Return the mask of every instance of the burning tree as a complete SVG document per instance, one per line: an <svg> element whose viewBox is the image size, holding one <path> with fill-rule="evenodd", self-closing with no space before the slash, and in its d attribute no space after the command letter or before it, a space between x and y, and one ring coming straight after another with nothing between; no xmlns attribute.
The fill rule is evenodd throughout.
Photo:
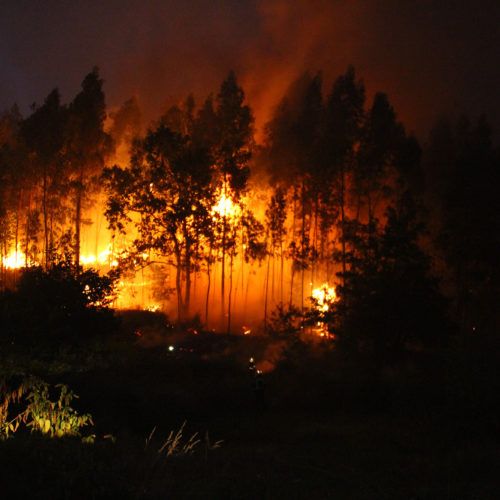
<svg viewBox="0 0 500 500"><path fill-rule="evenodd" d="M33 178L39 187L38 195L40 199L41 209L43 241L43 264L46 269L50 268L56 260L57 243L64 230L68 211L65 205L65 193L69 188L69 172L65 161L66 131L68 115L66 107L61 105L59 92L56 88L48 96L42 106L34 110L34 112L21 123L21 136L24 141L30 164L34 167ZM27 250L24 255L28 255Z"/></svg>
<svg viewBox="0 0 500 500"><path fill-rule="evenodd" d="M71 183L74 189L75 216L74 223L74 256L76 270L80 265L81 229L83 221L82 217L83 205L85 201L85 196L89 191L91 180L101 174L106 159L112 150L112 143L111 138L104 130L104 123L106 116L105 96L102 89L103 81L99 75L98 68L95 69L83 79L81 92L76 96L69 106L69 112L67 129L66 158L71 174Z"/></svg>
<svg viewBox="0 0 500 500"><path fill-rule="evenodd" d="M152 256L151 260L140 258L135 261L145 265L152 263L155 257L166 258L165 263L174 267L179 320L189 316L192 275L201 258L199 252L202 238L207 237L210 229L210 209L212 200L210 162L206 151L195 146L190 137L176 133L161 123L156 129L149 131L144 140L138 141L129 166L124 168L117 166L106 169L104 177L109 193L106 215L112 228L125 234L128 222L135 226L138 235L129 249L129 262L139 256Z"/></svg>

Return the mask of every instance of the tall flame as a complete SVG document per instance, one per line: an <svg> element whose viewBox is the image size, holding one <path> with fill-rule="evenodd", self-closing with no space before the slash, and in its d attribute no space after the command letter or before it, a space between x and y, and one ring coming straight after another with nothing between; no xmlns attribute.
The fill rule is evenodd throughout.
<svg viewBox="0 0 500 500"><path fill-rule="evenodd" d="M241 210L239 206L235 204L232 198L230 189L225 183L220 189L217 203L212 207L212 215L217 215L226 218L235 218L239 215Z"/></svg>
<svg viewBox="0 0 500 500"><path fill-rule="evenodd" d="M6 256L2 260L4 268L9 269L19 269L26 266L26 258L24 253L20 251L13 250Z"/></svg>
<svg viewBox="0 0 500 500"><path fill-rule="evenodd" d="M325 283L319 287L312 290L312 297L316 303L316 308L321 312L326 312L329 310L330 306L337 298L335 288L327 283Z"/></svg>

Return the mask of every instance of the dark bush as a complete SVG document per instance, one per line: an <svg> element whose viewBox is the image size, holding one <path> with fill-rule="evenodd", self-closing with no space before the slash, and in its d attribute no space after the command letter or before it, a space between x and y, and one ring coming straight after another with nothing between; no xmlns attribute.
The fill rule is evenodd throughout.
<svg viewBox="0 0 500 500"><path fill-rule="evenodd" d="M48 270L37 267L29 268L22 271L15 289L3 291L0 295L0 337L3 342L24 346L74 344L113 331L116 327L113 311L108 307L112 299L114 278L110 276L101 276L95 271L90 269L76 273L69 265L61 263Z"/></svg>

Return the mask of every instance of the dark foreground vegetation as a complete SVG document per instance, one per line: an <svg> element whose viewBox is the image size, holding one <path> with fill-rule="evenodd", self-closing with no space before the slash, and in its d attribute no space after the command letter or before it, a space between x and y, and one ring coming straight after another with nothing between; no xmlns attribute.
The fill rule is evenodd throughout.
<svg viewBox="0 0 500 500"><path fill-rule="evenodd" d="M498 450L492 438L499 430L494 407L498 393L498 277L500 152L485 118L444 120L436 125L423 149L399 122L386 94L378 93L367 107L364 86L350 67L323 96L321 76L305 75L290 88L266 129L266 144L257 148L253 140L252 115L233 72L222 84L220 92L197 109L192 98L170 110L142 136L132 101L120 111L131 113L129 134L104 131L106 112L102 81L96 69L84 79L81 92L66 106L55 91L24 120L15 108L0 117L0 454L1 494L6 498L362 498L496 498ZM150 265L149 254L164 258L176 282L171 290L163 279L160 292L177 302L176 325L162 315L143 312L115 313L109 308L120 273ZM116 235L128 235L131 225L137 236L106 276L82 267L81 240L85 205L106 185L106 219ZM266 270L261 335L232 335L233 265L241 260L249 276L250 264ZM259 222L243 201L259 172L269 180L265 221ZM336 288L336 297L326 304L307 298L307 282L321 271ZM219 266L221 334L204 331L210 313L209 292ZM191 289L201 274L206 274L205 317L192 320ZM134 147L126 165L108 165L120 140ZM240 216L234 217L215 209L228 193ZM280 283L280 305L268 296ZM289 290L284 289L286 266L290 271Z"/></svg>
<svg viewBox="0 0 500 500"><path fill-rule="evenodd" d="M20 386L29 374L47 382L53 402L57 397L56 384L67 384L80 398L67 402L81 415L90 414L94 423L80 427L74 434L57 438L22 426L9 438L0 441L0 466L4 498L307 498L496 498L495 466L499 452L491 437L499 430L493 407L500 387L495 373L498 360L492 349L480 344L478 337L431 353L409 351L391 363L368 352L356 352L327 341L303 341L298 337L231 336L205 333L187 325L182 332L168 324L161 314L131 312L120 315L120 328L98 342L91 338L76 351L70 344L48 357L36 340L22 353L2 343L3 396ZM263 391L256 391L247 363L252 355L261 367L275 368L263 373ZM168 447L159 453L170 432L182 431L179 447L167 457ZM182 450L196 431L200 442Z"/></svg>

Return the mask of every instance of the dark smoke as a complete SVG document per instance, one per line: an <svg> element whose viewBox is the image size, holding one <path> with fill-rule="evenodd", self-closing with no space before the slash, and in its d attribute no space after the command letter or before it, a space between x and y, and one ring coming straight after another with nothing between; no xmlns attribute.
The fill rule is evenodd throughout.
<svg viewBox="0 0 500 500"><path fill-rule="evenodd" d="M436 115L442 112L487 113L498 131L500 111L498 54L500 49L500 3L495 0L472 1L424 0L418 2L397 0L260 0L197 0L191 1L169 0L117 0L80 2L8 0L2 2L0 21L0 109L17 101L25 113L32 102L41 102L54 86L59 86L64 99L69 101L75 94L84 75L97 63L105 79L108 103L115 108L132 96L137 96L143 108L146 120L156 119L166 107L193 92L201 100L209 91L214 91L231 68L238 73L254 108L259 128L270 117L271 110L291 81L304 71L323 71L326 86L351 63L365 81L369 95L378 89L387 92L404 124L421 135L427 131Z"/></svg>

